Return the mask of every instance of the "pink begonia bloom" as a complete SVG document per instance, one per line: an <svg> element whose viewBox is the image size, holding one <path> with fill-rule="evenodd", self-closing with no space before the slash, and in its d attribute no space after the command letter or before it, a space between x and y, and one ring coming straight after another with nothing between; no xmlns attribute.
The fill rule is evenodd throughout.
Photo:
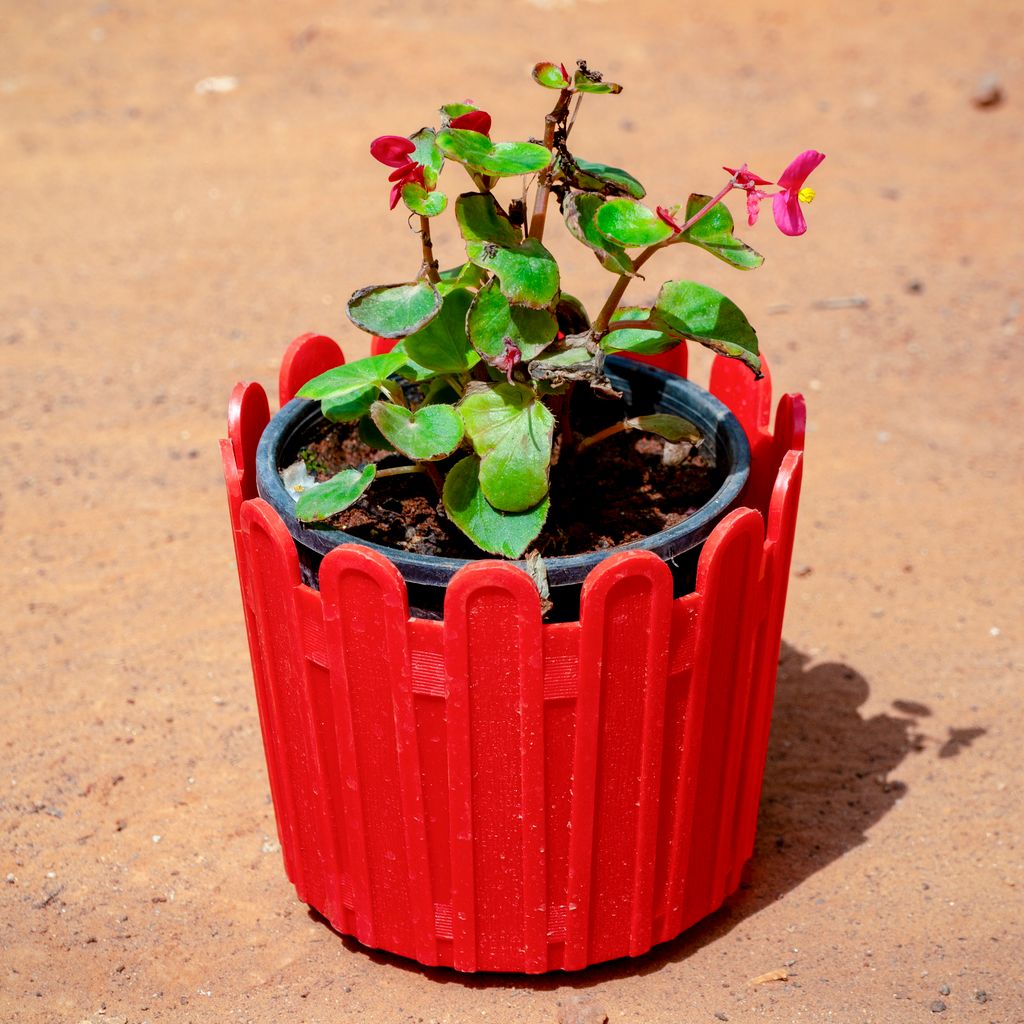
<svg viewBox="0 0 1024 1024"><path fill-rule="evenodd" d="M785 234L791 236L800 236L806 231L807 225L800 206L813 200L815 190L804 187L804 183L812 171L825 159L825 155L817 151L809 150L797 156L787 167L777 182L782 190L773 196L773 212L777 226Z"/></svg>
<svg viewBox="0 0 1024 1024"><path fill-rule="evenodd" d="M674 235L681 233L681 227L674 218L672 210L657 205L656 210L657 216L672 229Z"/></svg>
<svg viewBox="0 0 1024 1024"><path fill-rule="evenodd" d="M774 183L749 171L745 167L738 170L726 167L722 167L736 178L737 187L742 188L747 194L748 226L754 226L758 218L760 204L769 194L763 191L759 186L772 184Z"/></svg>
<svg viewBox="0 0 1024 1024"><path fill-rule="evenodd" d="M424 169L422 165L409 159L410 155L415 151L415 144L408 138L396 136L383 136L373 140L370 146L370 153L377 160L387 166L395 168L388 180L394 183L390 197L390 208L394 209L398 202L402 188L406 183L413 182L424 185Z"/></svg>
<svg viewBox="0 0 1024 1024"><path fill-rule="evenodd" d="M489 137L492 120L490 115L486 111L476 110L458 116L450 121L449 128L471 130Z"/></svg>

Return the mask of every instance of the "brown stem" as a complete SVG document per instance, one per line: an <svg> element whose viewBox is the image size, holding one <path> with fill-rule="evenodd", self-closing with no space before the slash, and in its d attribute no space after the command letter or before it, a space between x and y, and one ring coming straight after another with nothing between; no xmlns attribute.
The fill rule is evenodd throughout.
<svg viewBox="0 0 1024 1024"><path fill-rule="evenodd" d="M426 472L421 464L408 465L393 467L377 470L376 477L380 478L419 473Z"/></svg>
<svg viewBox="0 0 1024 1024"><path fill-rule="evenodd" d="M550 194L553 172L550 162L548 167L540 172L535 200L533 215L530 224L529 237L541 241L544 232L548 199ZM573 93L571 89L563 89L555 106L545 119L545 128L544 145L552 154L553 164L555 139L559 124L563 127Z"/></svg>
<svg viewBox="0 0 1024 1024"><path fill-rule="evenodd" d="M558 411L558 424L560 441L559 452L559 461L577 450L575 436L571 421L571 402L575 383L570 383L567 388Z"/></svg>
<svg viewBox="0 0 1024 1024"><path fill-rule="evenodd" d="M607 331L609 322L632 278L628 275L620 275L601 310L593 324L595 339L599 341ZM632 260L634 270L638 270L656 251L666 245L671 239L650 246Z"/></svg>
<svg viewBox="0 0 1024 1024"><path fill-rule="evenodd" d="M709 212L735 185L740 174L746 170L747 165L743 164L722 189L667 239L646 248L633 262L634 270L639 269L655 252L673 242L682 234L691 228ZM593 325L595 337L599 340L608 330L609 322L631 279L628 275L620 275Z"/></svg>
<svg viewBox="0 0 1024 1024"><path fill-rule="evenodd" d="M585 449L618 433L626 431L633 428L628 421L619 421L600 431L580 441L577 447L578 452L584 451Z"/></svg>
<svg viewBox="0 0 1024 1024"><path fill-rule="evenodd" d="M443 497L443 489L444 483L439 471L433 463L428 462L420 464L424 466L424 472L428 475L436 490L439 497Z"/></svg>
<svg viewBox="0 0 1024 1024"><path fill-rule="evenodd" d="M428 217L420 216L420 228L423 256L423 269L429 281L436 284L440 281L438 261L433 257L433 248Z"/></svg>

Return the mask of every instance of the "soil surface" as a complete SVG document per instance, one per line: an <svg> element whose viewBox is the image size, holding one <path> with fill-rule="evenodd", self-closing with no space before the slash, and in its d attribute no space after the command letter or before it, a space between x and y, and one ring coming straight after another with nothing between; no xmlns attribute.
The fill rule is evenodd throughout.
<svg viewBox="0 0 1024 1024"><path fill-rule="evenodd" d="M253 4L246 3L6 3L0 45L0 347L3 375L0 622L5 713L0 719L0 1020L27 1024L181 1022L541 1023L609 1018L609 1023L957 1021L1008 1024L1024 1020L1024 885L1022 732L1022 242L1016 189L1024 156L1024 12L1018 0L725 5L573 0ZM826 152L802 239L779 235L768 211L742 236L768 257L757 274L740 274L697 251L661 253L627 295L649 301L664 276L691 276L728 293L757 325L777 392L805 392L810 416L806 472L757 848L744 885L714 916L649 955L567 976L465 978L370 952L340 938L298 902L284 876L268 792L216 442L234 381L257 378L275 395L278 360L291 337L312 329L337 337L353 357L369 350L342 314L346 297L361 285L407 279L420 259L402 213L387 213L387 171L366 155L370 138L417 129L440 103L472 96L494 114L496 138L539 135L549 100L527 77L535 60L579 57L627 86L621 96L587 98L573 135L580 155L631 169L662 206L720 186L723 163L774 177L805 147ZM549 233L571 291L593 308L607 294L609 276L554 223ZM444 263L457 249L450 222L433 240Z"/></svg>
<svg viewBox="0 0 1024 1024"><path fill-rule="evenodd" d="M529 550L548 557L593 552L644 538L683 522L714 495L720 482L697 448L689 442L670 444L653 435L631 432L616 434L568 458L557 437L551 476L550 509L542 531ZM356 537L414 553L459 558L479 558L481 553L446 515L436 487L424 473L375 479L369 491L354 505L330 518L330 524ZM326 430L298 453L320 483L346 468L360 468L372 461L382 469L409 464L408 458L371 447L362 440L355 424L325 424ZM590 437L623 418L621 402L590 400L579 394L573 425L577 438ZM462 450L435 465L442 477L466 453Z"/></svg>

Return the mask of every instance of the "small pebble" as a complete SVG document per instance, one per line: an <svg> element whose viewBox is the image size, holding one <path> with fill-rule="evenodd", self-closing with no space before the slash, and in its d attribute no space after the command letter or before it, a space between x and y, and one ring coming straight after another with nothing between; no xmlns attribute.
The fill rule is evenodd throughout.
<svg viewBox="0 0 1024 1024"><path fill-rule="evenodd" d="M730 1018L723 1012L716 1012L714 1015L716 1019L720 1021L727 1022Z"/></svg>
<svg viewBox="0 0 1024 1024"><path fill-rule="evenodd" d="M936 1013L942 1013L947 1009L946 1004L941 1000L935 1000L930 1005L931 1012Z"/></svg>
<svg viewBox="0 0 1024 1024"><path fill-rule="evenodd" d="M950 993L950 986L944 983L939 989L939 994L943 996L948 996Z"/></svg>
<svg viewBox="0 0 1024 1024"><path fill-rule="evenodd" d="M916 278L907 283L906 287L906 291L911 294L921 294L924 290L924 283Z"/></svg>
<svg viewBox="0 0 1024 1024"><path fill-rule="evenodd" d="M155 845L155 843L159 843L161 841L162 837L161 835L152 835L152 841Z"/></svg>
<svg viewBox="0 0 1024 1024"><path fill-rule="evenodd" d="M6 876L6 881L11 884L14 884L16 881L16 876L12 873L8 873Z"/></svg>
<svg viewBox="0 0 1024 1024"><path fill-rule="evenodd" d="M988 996L986 990L977 990L975 993L975 998L977 1002L982 1003L986 1003L988 1000Z"/></svg>
<svg viewBox="0 0 1024 1024"><path fill-rule="evenodd" d="M994 73L990 73L981 78L971 97L974 106L980 108L990 108L999 105L1005 97L1000 81Z"/></svg>

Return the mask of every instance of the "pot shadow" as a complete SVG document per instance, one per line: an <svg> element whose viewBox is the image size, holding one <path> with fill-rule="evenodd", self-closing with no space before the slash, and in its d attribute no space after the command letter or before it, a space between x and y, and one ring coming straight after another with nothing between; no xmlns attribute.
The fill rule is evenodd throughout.
<svg viewBox="0 0 1024 1024"><path fill-rule="evenodd" d="M909 754L923 752L930 741L941 759L958 755L986 732L985 728L949 728L947 738L937 740L918 730L919 720L932 715L927 705L911 700L896 700L889 711L864 718L858 710L871 693L868 682L850 666L833 662L812 664L810 656L783 642L754 856L747 866L739 889L716 911L679 936L636 958L624 958L573 972L555 972L546 975L462 974L448 968L428 968L399 956L368 948L337 932L347 948L376 962L412 971L440 984L456 983L472 988L584 989L614 979L652 973L671 963L682 961L867 840L866 834L907 792L906 784L889 777ZM311 909L310 916L330 927L326 919Z"/></svg>

